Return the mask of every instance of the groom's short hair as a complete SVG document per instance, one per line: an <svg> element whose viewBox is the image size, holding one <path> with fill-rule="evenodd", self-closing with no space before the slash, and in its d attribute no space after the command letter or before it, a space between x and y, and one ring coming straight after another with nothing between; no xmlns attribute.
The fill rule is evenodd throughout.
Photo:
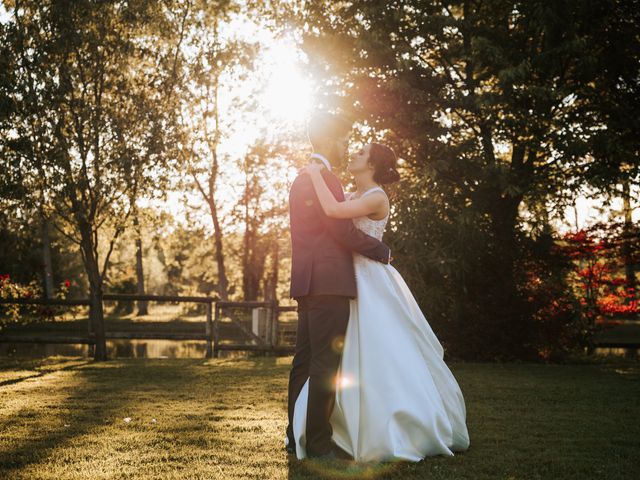
<svg viewBox="0 0 640 480"><path fill-rule="evenodd" d="M314 149L320 146L329 139L337 139L349 133L352 128L352 123L349 119L342 115L321 112L313 115L309 121L307 131L309 139Z"/></svg>

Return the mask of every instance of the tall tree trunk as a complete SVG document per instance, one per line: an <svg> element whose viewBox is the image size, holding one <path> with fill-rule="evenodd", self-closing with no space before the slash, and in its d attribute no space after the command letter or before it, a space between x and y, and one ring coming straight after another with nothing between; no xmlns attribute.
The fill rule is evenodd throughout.
<svg viewBox="0 0 640 480"><path fill-rule="evenodd" d="M252 300L257 300L260 296L260 284L264 274L266 258L266 252L262 244L258 241L256 229L254 225L251 230L251 236L248 275L248 286L249 298Z"/></svg>
<svg viewBox="0 0 640 480"><path fill-rule="evenodd" d="M253 300L250 287L251 281L250 277L251 275L250 252L252 242L251 241L251 231L249 215L248 196L249 198L248 186L245 186L244 199L243 197L244 219L243 252L242 255L242 273L243 297L245 301L251 301Z"/></svg>
<svg viewBox="0 0 640 480"><path fill-rule="evenodd" d="M260 284L263 276L266 258L258 239L256 227L248 215L245 219L245 230L243 244L244 249L242 258L243 278L243 293L245 301L254 301L258 299L260 295Z"/></svg>
<svg viewBox="0 0 640 480"><path fill-rule="evenodd" d="M520 288L522 279L518 271L520 249L518 239L518 229L519 207L523 199L523 193L505 193L501 177L496 177L490 182L488 190L488 212L490 216L492 240L482 265L486 272L485 285L475 285L480 289L479 298L484 298L485 304L484 310L487 316L487 325L491 326L497 352L508 352L515 357L526 357L533 356L535 352L526 349L527 339L531 338L531 319ZM514 145L511 161L509 182L513 182L514 186L522 186L530 177L530 169L536 153L529 151L529 160L525 162L527 150L521 145ZM488 150L489 164L494 160L487 144L484 148Z"/></svg>
<svg viewBox="0 0 640 480"><path fill-rule="evenodd" d="M630 182L627 180L622 183L623 191L623 205L624 217L623 240L623 253L625 268L625 285L628 292L632 291L634 294L633 298L629 295L625 295L625 303L630 303L636 296L636 287L635 268L633 250L633 227L631 201L630 188Z"/></svg>
<svg viewBox="0 0 640 480"><path fill-rule="evenodd" d="M261 276L260 273L262 269L259 262L264 260L256 257L255 244L256 240L253 233L249 233L250 238L247 246L249 250L245 255L243 252L243 297L245 301L254 301L258 299L259 295L259 284Z"/></svg>
<svg viewBox="0 0 640 480"><path fill-rule="evenodd" d="M271 270L265 286L265 300L270 301L277 300L277 290L279 274L279 247L278 242L276 237L272 244L272 253L271 255L272 259Z"/></svg>
<svg viewBox="0 0 640 480"><path fill-rule="evenodd" d="M83 259L89 282L89 299L90 303L89 318L91 329L95 337L94 360L99 361L103 361L107 360L106 342L104 323L103 296L103 290L102 277L95 252L91 228L90 224L86 223L80 226L81 232L81 250Z"/></svg>
<svg viewBox="0 0 640 480"><path fill-rule="evenodd" d="M492 229L494 238L495 258L496 267L502 271L503 279L503 285L500 287L508 291L515 287L514 263L516 258L517 252L516 228L519 203L517 199L509 198L495 200L492 216Z"/></svg>
<svg viewBox="0 0 640 480"><path fill-rule="evenodd" d="M96 278L90 281L90 291L89 295L90 305L90 320L95 337L94 360L99 361L104 361L108 360L107 356L104 323L103 298L102 286L96 283Z"/></svg>
<svg viewBox="0 0 640 480"><path fill-rule="evenodd" d="M145 295L144 273L143 266L143 256L141 234L137 209L134 213L133 221L135 234L136 262L137 293L139 295ZM138 301L137 304L138 310L137 315L139 316L148 315L148 301Z"/></svg>
<svg viewBox="0 0 640 480"><path fill-rule="evenodd" d="M542 223L541 234L544 235L553 235L553 228L551 225L548 206L547 205L547 197L543 196L538 205L538 212L539 218Z"/></svg>
<svg viewBox="0 0 640 480"><path fill-rule="evenodd" d="M210 211L214 227L214 236L215 258L217 266L218 276L218 294L222 300L228 300L228 283L225 266L222 238L222 232L220 226L217 209L214 199L210 199L209 202Z"/></svg>
<svg viewBox="0 0 640 480"><path fill-rule="evenodd" d="M211 161L210 174L208 180L208 194L207 198L214 227L214 237L215 257L217 266L218 278L218 294L222 300L228 300L228 281L225 268L222 235L215 197L217 177L219 165L218 160L218 147L221 134L219 114L219 85L220 79L219 74L216 74L211 86L213 90L212 94L213 100L213 104L212 111L208 112L213 118L214 122L213 133L210 137L207 124L207 115L203 115L203 123L209 148L211 155ZM218 42L218 17L216 16L213 27L213 37L217 45Z"/></svg>
<svg viewBox="0 0 640 480"><path fill-rule="evenodd" d="M50 237L51 227L49 219L43 215L41 216L42 224L41 222L42 232L42 248L44 276L45 294L46 298L50 299L54 298L55 294L53 280L52 255L51 254L51 242Z"/></svg>

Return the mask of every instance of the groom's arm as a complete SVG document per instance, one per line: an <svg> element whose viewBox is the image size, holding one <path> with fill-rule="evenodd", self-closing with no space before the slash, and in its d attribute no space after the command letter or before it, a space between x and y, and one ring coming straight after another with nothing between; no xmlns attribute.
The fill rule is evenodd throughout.
<svg viewBox="0 0 640 480"><path fill-rule="evenodd" d="M320 204L312 184L309 176L305 175L300 185L305 191L305 197L314 203L317 214L331 235L336 241L349 250L354 251L374 260L385 264L390 263L390 250L387 245L357 229L351 219L340 219L328 217L324 212ZM344 193L338 179L333 174L323 175L330 190L338 201L345 201Z"/></svg>

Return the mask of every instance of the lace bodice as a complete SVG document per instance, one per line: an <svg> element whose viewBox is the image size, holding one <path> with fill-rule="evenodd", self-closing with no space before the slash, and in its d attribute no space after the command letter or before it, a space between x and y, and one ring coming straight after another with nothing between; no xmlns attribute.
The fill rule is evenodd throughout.
<svg viewBox="0 0 640 480"><path fill-rule="evenodd" d="M381 241L383 236L389 215L384 218L379 220L372 220L366 216L355 218L353 220L354 225L360 230L369 235ZM378 190L384 192L384 190L379 187L375 187L364 192L360 198L368 194ZM346 194L345 198L347 201L351 200L354 194L353 192Z"/></svg>

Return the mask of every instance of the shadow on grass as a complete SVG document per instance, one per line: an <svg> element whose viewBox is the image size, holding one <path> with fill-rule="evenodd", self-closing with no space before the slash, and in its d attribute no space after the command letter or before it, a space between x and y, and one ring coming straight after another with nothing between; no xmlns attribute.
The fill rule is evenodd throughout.
<svg viewBox="0 0 640 480"><path fill-rule="evenodd" d="M451 458L430 457L423 462L373 465L315 465L287 456L282 448L286 418L286 381L289 359L266 358L237 359L121 360L88 364L30 381L16 382L0 390L0 415L5 423L0 426L0 478L220 478L286 478L290 480L318 478L433 479L477 480L482 478L601 479L638 478L637 456L640 451L637 397L640 393L639 370L636 365L599 365L455 364L452 369L465 396L472 448ZM15 364L11 368L29 374L32 364Z"/></svg>
<svg viewBox="0 0 640 480"><path fill-rule="evenodd" d="M31 380L36 378L40 378L57 372L73 370L81 367L90 363L91 362L87 361L79 364L74 364L62 367L55 369L47 369L41 370L37 373L29 376L21 377L15 379L11 379L0 382L0 387L17 384L27 380Z"/></svg>
<svg viewBox="0 0 640 480"><path fill-rule="evenodd" d="M9 428L26 420L30 424L26 432L22 432L21 439L0 453L0 472L4 472L8 478L33 463L39 462L60 445L70 441L75 437L90 433L94 428L104 425L104 421L125 405L123 393L125 389L125 384L113 381L108 394L109 401L101 402L103 408L98 411L90 399L95 398L99 391L104 390L104 381L96 378L95 371L102 370L89 367L74 368L74 378L67 379L63 386L54 386L50 393L50 400L55 405L48 405L54 412L34 412L31 406L24 406L2 425L3 432L8 433ZM75 401L83 398L88 400L80 414L73 414ZM61 369L57 371L68 372L72 369ZM58 390L66 390L65 394ZM104 396L97 395L105 400ZM33 396L33 391L28 394ZM24 401L29 404L33 402Z"/></svg>
<svg viewBox="0 0 640 480"><path fill-rule="evenodd" d="M136 428L143 434L151 431L152 442L159 441L169 449L173 446L179 448L219 446L228 451L227 430L237 437L236 423L251 425L254 420L245 413L259 403L255 400L267 392L279 390L279 386L269 385L269 380L282 371L274 357L240 360L187 360L171 363L160 360L114 360L102 363L86 362L80 365L69 366L8 382L16 391L5 391L9 400L14 400L14 411L1 407L8 416L0 425L4 437L0 452L0 478L12 478L32 466L43 462L58 449L76 443L75 438L82 437L92 444L81 447L92 462L105 463L101 455L115 457L119 452L113 438L139 440L128 436L119 429ZM141 418L149 412L170 419L163 424L150 425L147 418ZM21 383L41 376L41 384ZM49 373L60 372L61 378L46 378ZM130 424L124 422L124 415L134 417ZM243 404L242 391L251 396ZM222 438L217 438L218 427L225 432ZM244 436L255 438L250 427ZM111 439L98 438L105 430ZM145 408L139 419L134 416ZM208 421L215 426L209 427L203 425Z"/></svg>

